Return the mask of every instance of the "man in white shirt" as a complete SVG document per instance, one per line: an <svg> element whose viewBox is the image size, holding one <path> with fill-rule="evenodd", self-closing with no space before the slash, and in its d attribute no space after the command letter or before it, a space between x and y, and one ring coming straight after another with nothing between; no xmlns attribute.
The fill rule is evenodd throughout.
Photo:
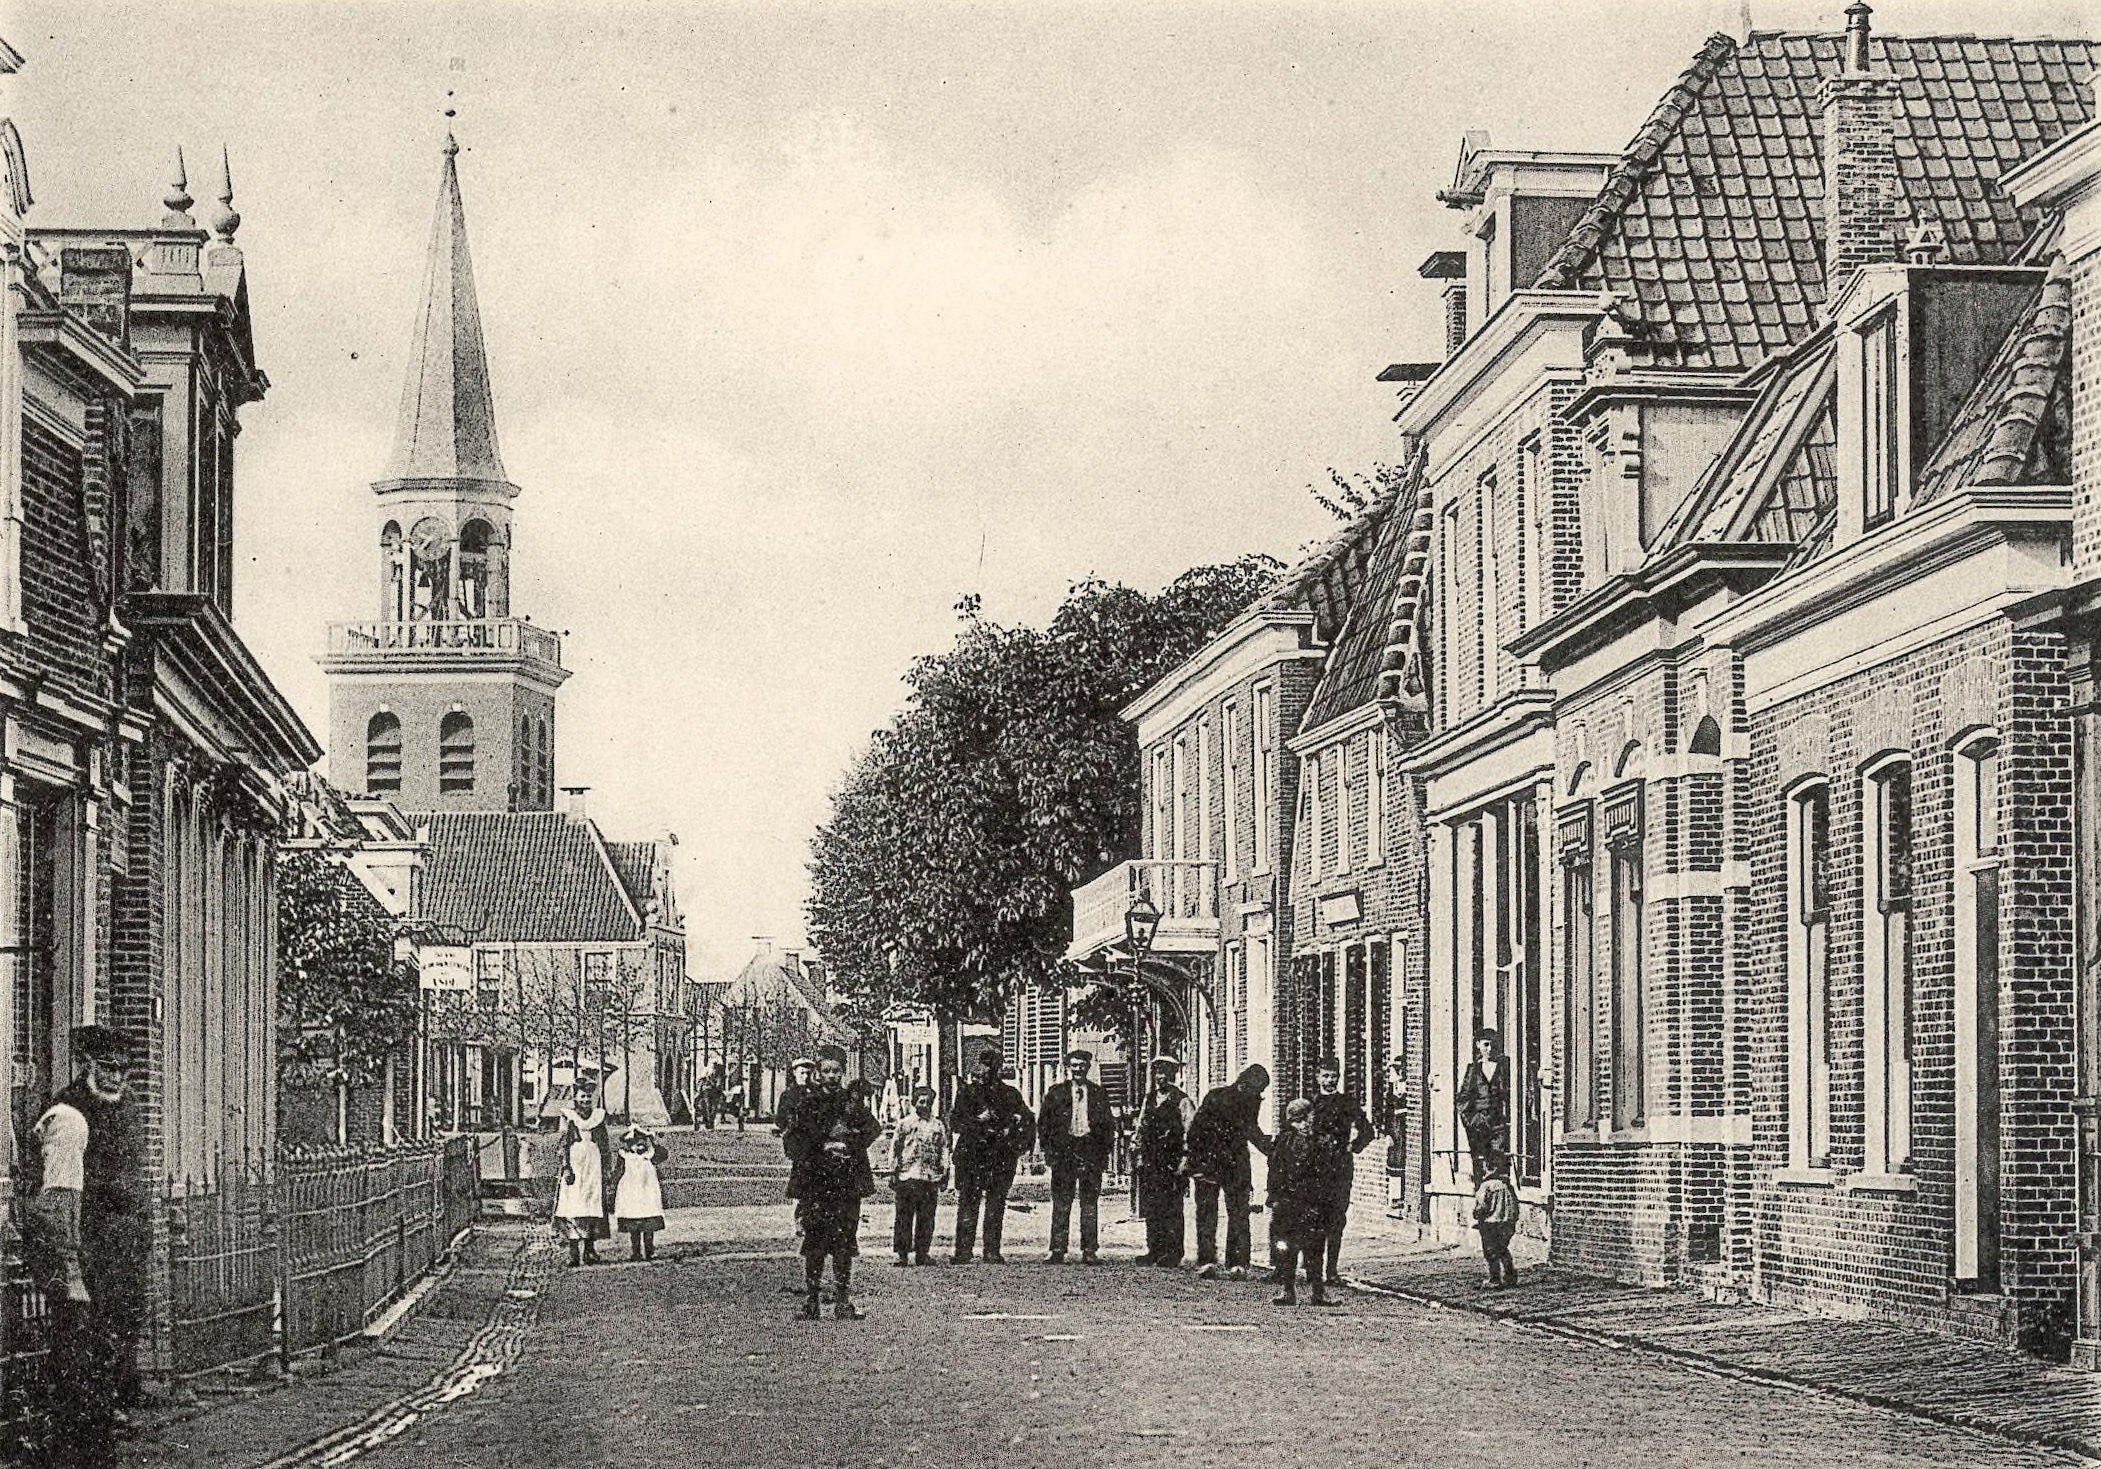
<svg viewBox="0 0 2101 1469"><path fill-rule="evenodd" d="M1068 1080L1052 1086L1045 1094L1038 1124L1038 1138L1051 1172L1052 1212L1049 1261L1062 1264L1067 1255L1072 1207L1076 1195L1080 1203L1082 1263L1099 1266L1099 1197L1115 1125L1106 1092L1090 1080L1092 1053L1076 1049L1067 1056Z"/></svg>

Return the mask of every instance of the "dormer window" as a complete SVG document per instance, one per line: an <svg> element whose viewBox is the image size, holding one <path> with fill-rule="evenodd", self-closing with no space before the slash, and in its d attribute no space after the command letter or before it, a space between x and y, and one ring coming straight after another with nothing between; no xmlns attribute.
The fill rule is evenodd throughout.
<svg viewBox="0 0 2101 1469"><path fill-rule="evenodd" d="M1857 330L1860 338L1860 411L1863 476L1863 525L1870 530L1892 519L1897 503L1901 453L1897 358L1897 308L1893 302Z"/></svg>

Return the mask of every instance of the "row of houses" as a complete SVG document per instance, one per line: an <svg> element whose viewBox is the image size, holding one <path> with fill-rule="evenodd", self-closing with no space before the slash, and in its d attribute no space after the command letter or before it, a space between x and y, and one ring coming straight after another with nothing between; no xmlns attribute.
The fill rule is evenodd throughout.
<svg viewBox="0 0 2101 1469"><path fill-rule="evenodd" d="M1884 1317L2097 1361L2101 1305L2092 1241L2101 1001L2093 958L2101 885L2093 620L2101 580L2101 376L2101 163L2092 42L1878 34L1857 2L1842 34L1755 33L1709 39L1620 154L1507 150L1469 133L1445 190L1458 237L1422 265L1446 306L1442 352L1383 372L1398 397L1396 475L1366 512L1128 712L1145 756L1144 853L1075 893L1074 959L1107 976L1133 964L1122 915L1141 892L1162 912L1146 971L1180 994L1201 1085L1261 1061L1294 1096L1329 1052L1360 1097L1387 1099L1406 1163L1400 1207L1440 1232L1463 1230L1475 1173L1454 1095L1479 1032L1498 1031L1512 1075L1512 1148L1527 1232L1564 1264L1642 1283L1681 1283L1827 1313Z"/></svg>

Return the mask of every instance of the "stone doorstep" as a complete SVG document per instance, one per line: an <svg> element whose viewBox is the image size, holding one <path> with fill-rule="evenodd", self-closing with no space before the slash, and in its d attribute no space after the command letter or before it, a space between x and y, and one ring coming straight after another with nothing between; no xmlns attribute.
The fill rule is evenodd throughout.
<svg viewBox="0 0 2101 1469"><path fill-rule="evenodd" d="M1858 1330L1864 1323L1749 1303L1724 1308L1690 1287L1632 1287L1573 1271L1537 1266L1521 1271L1519 1287L1509 1292L1477 1292L1478 1261L1454 1250L1378 1262L1376 1275L1351 1281L1356 1288L1432 1306L1461 1310L1593 1344L1650 1352L1707 1372L1805 1389L2012 1441L2101 1459L2101 1381L2088 1374L1938 1333L1877 1322L1871 1336ZM1771 1331L1786 1332L1788 1351L1775 1353L1769 1345ZM1769 1344L1761 1351L1750 1345L1761 1337Z"/></svg>

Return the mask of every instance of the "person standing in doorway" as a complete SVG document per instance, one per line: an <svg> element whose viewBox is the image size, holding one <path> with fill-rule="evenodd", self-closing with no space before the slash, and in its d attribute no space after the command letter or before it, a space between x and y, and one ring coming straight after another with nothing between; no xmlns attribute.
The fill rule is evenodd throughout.
<svg viewBox="0 0 2101 1469"><path fill-rule="evenodd" d="M1092 1053L1077 1048L1067 1055L1067 1080L1054 1085L1044 1094L1037 1137L1050 1169L1052 1209L1049 1262L1063 1264L1068 1252L1071 1216L1076 1196L1079 1202L1082 1264L1103 1264L1099 1256L1099 1198L1115 1123L1105 1090L1090 1081Z"/></svg>
<svg viewBox="0 0 2101 1469"><path fill-rule="evenodd" d="M880 1134L879 1124L858 1093L845 1087L846 1052L836 1045L818 1048L818 1082L797 1101L782 1137L791 1166L788 1194L800 1204L803 1219L804 1303L800 1312L802 1319L817 1320L825 1261L833 1263L835 1317L840 1320L859 1320L862 1314L850 1300L852 1263L857 1254L862 1200L874 1192L867 1150Z"/></svg>
<svg viewBox="0 0 2101 1469"><path fill-rule="evenodd" d="M1152 1082L1134 1129L1139 1199L1146 1227L1146 1251L1139 1262L1167 1268L1179 1267L1185 1256L1185 1209L1189 1185L1182 1172L1189 1127L1195 1116L1196 1106L1176 1082L1181 1065L1175 1057L1159 1056L1151 1064Z"/></svg>
<svg viewBox="0 0 2101 1469"><path fill-rule="evenodd" d="M126 1091L131 1048L121 1033L95 1024L74 1030L70 1042L80 1075L56 1094L33 1128L41 1185L22 1216L25 1262L50 1303L48 1376L52 1441L62 1462L86 1469L106 1469L117 1462L116 1438L138 1396L137 1342L145 1321L152 1216L135 1111Z"/></svg>
<svg viewBox="0 0 2101 1469"><path fill-rule="evenodd" d="M1354 1182L1355 1155L1364 1151L1376 1134L1367 1113L1355 1099L1340 1089L1341 1066L1334 1057L1323 1058L1316 1073L1317 1092L1310 1105L1311 1126L1316 1137L1335 1148L1334 1165L1330 1171L1334 1188L1324 1223L1325 1260L1308 1260L1308 1274L1319 1275L1327 1285L1343 1285L1339 1269L1343 1231L1346 1226Z"/></svg>
<svg viewBox="0 0 2101 1469"><path fill-rule="evenodd" d="M1034 1119L1019 1091L1001 1079L1002 1056L996 1048L980 1052L978 1075L958 1088L951 1114L957 1196L954 1260L958 1265L971 1262L977 1243L982 1209L983 1257L987 1263L1004 1263L1001 1251L1005 1211L1019 1158L1027 1151L1035 1135Z"/></svg>
<svg viewBox="0 0 2101 1469"><path fill-rule="evenodd" d="M1221 1199L1226 1209L1225 1267L1231 1279L1245 1279L1251 1257L1250 1226L1252 1175L1250 1147L1268 1155L1272 1142L1260 1127L1262 1102L1271 1079L1266 1067L1250 1064L1230 1086L1212 1089L1197 1108L1188 1130L1184 1171L1194 1184L1198 1275L1214 1279L1219 1271L1218 1232Z"/></svg>
<svg viewBox="0 0 2101 1469"><path fill-rule="evenodd" d="M1474 1043L1475 1057L1466 1070L1456 1096L1459 1120L1469 1142L1474 1182L1478 1185L1487 1175L1490 1159L1499 1158L1508 1163L1510 1142L1510 1084L1507 1059L1501 1055L1499 1034L1491 1028L1478 1031Z"/></svg>

